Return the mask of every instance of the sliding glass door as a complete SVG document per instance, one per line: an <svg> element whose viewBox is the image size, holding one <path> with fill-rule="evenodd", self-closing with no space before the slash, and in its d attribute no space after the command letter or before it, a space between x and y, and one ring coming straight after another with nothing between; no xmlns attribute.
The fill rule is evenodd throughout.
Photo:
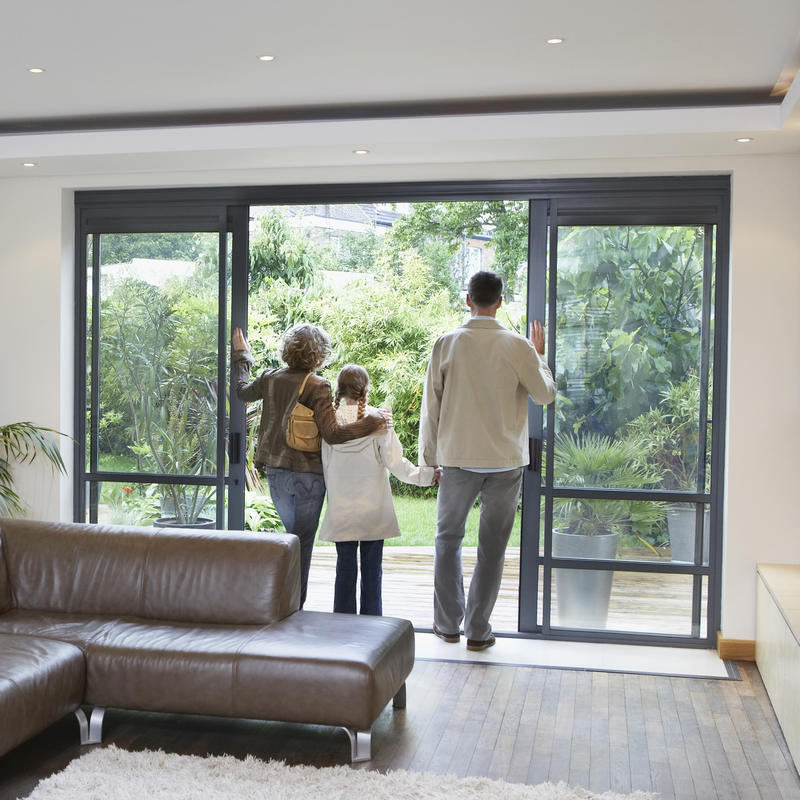
<svg viewBox="0 0 800 800"><path fill-rule="evenodd" d="M125 214L98 209L83 219L79 243L78 297L85 302L85 327L78 341L79 363L85 366L85 379L76 384L76 405L86 411L76 419L84 445L76 496L76 517L94 522L172 527L226 528L227 347L230 312L229 296L230 266L227 218L224 208L214 214L205 209L160 214L134 209Z"/></svg>
<svg viewBox="0 0 800 800"><path fill-rule="evenodd" d="M475 269L492 268L507 278L501 323L522 333L532 318L546 322L548 359L558 386L557 400L545 409L529 404L530 465L525 471L520 517L513 533L493 627L499 634L712 646L719 626L727 325L728 178L711 177L474 183L247 187L159 191L87 192L76 195L76 463L75 520L265 530L280 524L263 485L250 475L251 493L244 494L258 415L255 404L248 415L230 386L228 363L232 327L250 328L257 370L279 365L276 346L283 329L301 320L323 325L335 336L336 352L326 378L345 360L364 362L373 376L373 402L391 404L407 457L414 459L421 389L432 341L463 320L465 283ZM386 608L426 629L431 617L435 491L396 487L396 503L406 536L387 558ZM312 576L311 604L329 607L330 579L323 576L317 598ZM467 575L476 543L472 528L464 544Z"/></svg>
<svg viewBox="0 0 800 800"><path fill-rule="evenodd" d="M527 480L521 629L570 638L711 641L716 629L714 595L718 574L719 539L717 458L722 446L714 420L723 417L722 397L713 391L723 339L714 324L724 297L718 277L717 252L721 215L704 207L664 208L656 198L650 210L644 197L634 209L613 198L592 198L588 208L577 209L577 198L533 209L532 249L539 254L540 272L531 276L531 313L548 318L548 355L559 392L544 416L534 410L531 427L534 461Z"/></svg>

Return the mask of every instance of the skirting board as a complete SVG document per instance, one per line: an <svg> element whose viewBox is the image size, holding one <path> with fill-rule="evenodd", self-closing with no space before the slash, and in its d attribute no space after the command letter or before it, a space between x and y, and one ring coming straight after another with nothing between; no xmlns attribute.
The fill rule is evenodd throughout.
<svg viewBox="0 0 800 800"><path fill-rule="evenodd" d="M729 639L723 638L720 631L718 631L717 640L717 648L720 659L739 661L755 661L755 641L751 640Z"/></svg>

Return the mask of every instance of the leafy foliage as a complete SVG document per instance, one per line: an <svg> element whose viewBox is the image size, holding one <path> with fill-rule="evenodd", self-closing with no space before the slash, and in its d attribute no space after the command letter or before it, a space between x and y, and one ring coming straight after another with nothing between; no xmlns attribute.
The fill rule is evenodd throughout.
<svg viewBox="0 0 800 800"><path fill-rule="evenodd" d="M399 250L414 248L423 255L427 254L426 248L435 243L440 247L446 247L451 258L455 256L466 238L483 235L490 231L492 235L492 246L495 252L495 262L492 268L504 277L506 300L511 300L518 289L520 265L527 263L528 207L524 200L492 200L486 201L452 202L420 202L413 205L411 214L397 221L391 232L395 248ZM454 276L457 287L464 285L468 276L463 272Z"/></svg>
<svg viewBox="0 0 800 800"><path fill-rule="evenodd" d="M313 281L314 273L313 248L306 237L294 233L289 227L280 211L274 210L260 218L260 232L253 237L250 246L250 270L249 281L251 290L258 291L268 278L284 280L288 284L304 288L309 287Z"/></svg>
<svg viewBox="0 0 800 800"><path fill-rule="evenodd" d="M11 516L24 510L21 499L15 490L11 466L12 462L31 463L40 455L48 461L54 469L66 475L66 470L55 437L65 435L50 428L35 425L30 422L19 422L0 426L0 517Z"/></svg>
<svg viewBox="0 0 800 800"><path fill-rule="evenodd" d="M117 283L101 305L100 363L101 367L101 432L110 428L109 413L115 426L124 430L118 437L137 458L137 471L169 474L212 475L216 468L216 297L210 289L185 294L185 280L173 279L161 287L133 278L124 278ZM165 513L183 523L194 523L215 492L214 486L164 485L162 489Z"/></svg>
<svg viewBox="0 0 800 800"><path fill-rule="evenodd" d="M194 233L174 232L176 233L158 233L143 235L138 233L104 234L102 238L101 260L103 264L111 264L130 263L134 258L178 260L194 261L200 255L201 247L198 235Z"/></svg>
<svg viewBox="0 0 800 800"><path fill-rule="evenodd" d="M555 485L579 488L601 488L640 489L653 487L659 479L658 471L641 458L641 449L635 440L614 440L607 436L589 433L578 438L568 434L561 434L556 437L553 457ZM573 534L592 535L614 532L628 532L649 536L662 525L665 513L662 504L647 501L577 498L554 498L553 505L554 520L553 527Z"/></svg>
<svg viewBox="0 0 800 800"><path fill-rule="evenodd" d="M651 464L658 471L660 487L692 492L702 490L697 484L698 478L700 388L699 380L696 374L692 374L683 381L669 384L661 393L661 400L659 404L628 423L624 431L625 438L635 443L641 461Z"/></svg>
<svg viewBox="0 0 800 800"><path fill-rule="evenodd" d="M282 522L271 500L265 495L247 491L245 495L246 500L245 511L245 529L252 531L260 531L279 530L283 528Z"/></svg>
<svg viewBox="0 0 800 800"><path fill-rule="evenodd" d="M613 435L628 422L659 403L661 392L672 382L681 380L700 365L703 227L591 226L561 229L559 242L558 303L556 351L558 370L557 381L560 394L557 405L561 426L574 432L595 431Z"/></svg>

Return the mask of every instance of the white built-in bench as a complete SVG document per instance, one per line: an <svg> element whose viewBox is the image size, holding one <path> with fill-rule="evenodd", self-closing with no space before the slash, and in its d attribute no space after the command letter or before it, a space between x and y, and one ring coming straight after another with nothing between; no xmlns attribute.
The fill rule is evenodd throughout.
<svg viewBox="0 0 800 800"><path fill-rule="evenodd" d="M756 662L795 763L800 767L800 565L758 564L757 588Z"/></svg>

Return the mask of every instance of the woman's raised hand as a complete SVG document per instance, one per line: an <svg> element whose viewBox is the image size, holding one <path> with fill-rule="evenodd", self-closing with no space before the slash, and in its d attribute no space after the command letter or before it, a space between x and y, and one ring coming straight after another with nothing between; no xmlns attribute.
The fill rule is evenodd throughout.
<svg viewBox="0 0 800 800"><path fill-rule="evenodd" d="M243 350L249 352L250 350L250 346L245 338L241 328L236 327L233 332L232 343L232 348L239 351Z"/></svg>

